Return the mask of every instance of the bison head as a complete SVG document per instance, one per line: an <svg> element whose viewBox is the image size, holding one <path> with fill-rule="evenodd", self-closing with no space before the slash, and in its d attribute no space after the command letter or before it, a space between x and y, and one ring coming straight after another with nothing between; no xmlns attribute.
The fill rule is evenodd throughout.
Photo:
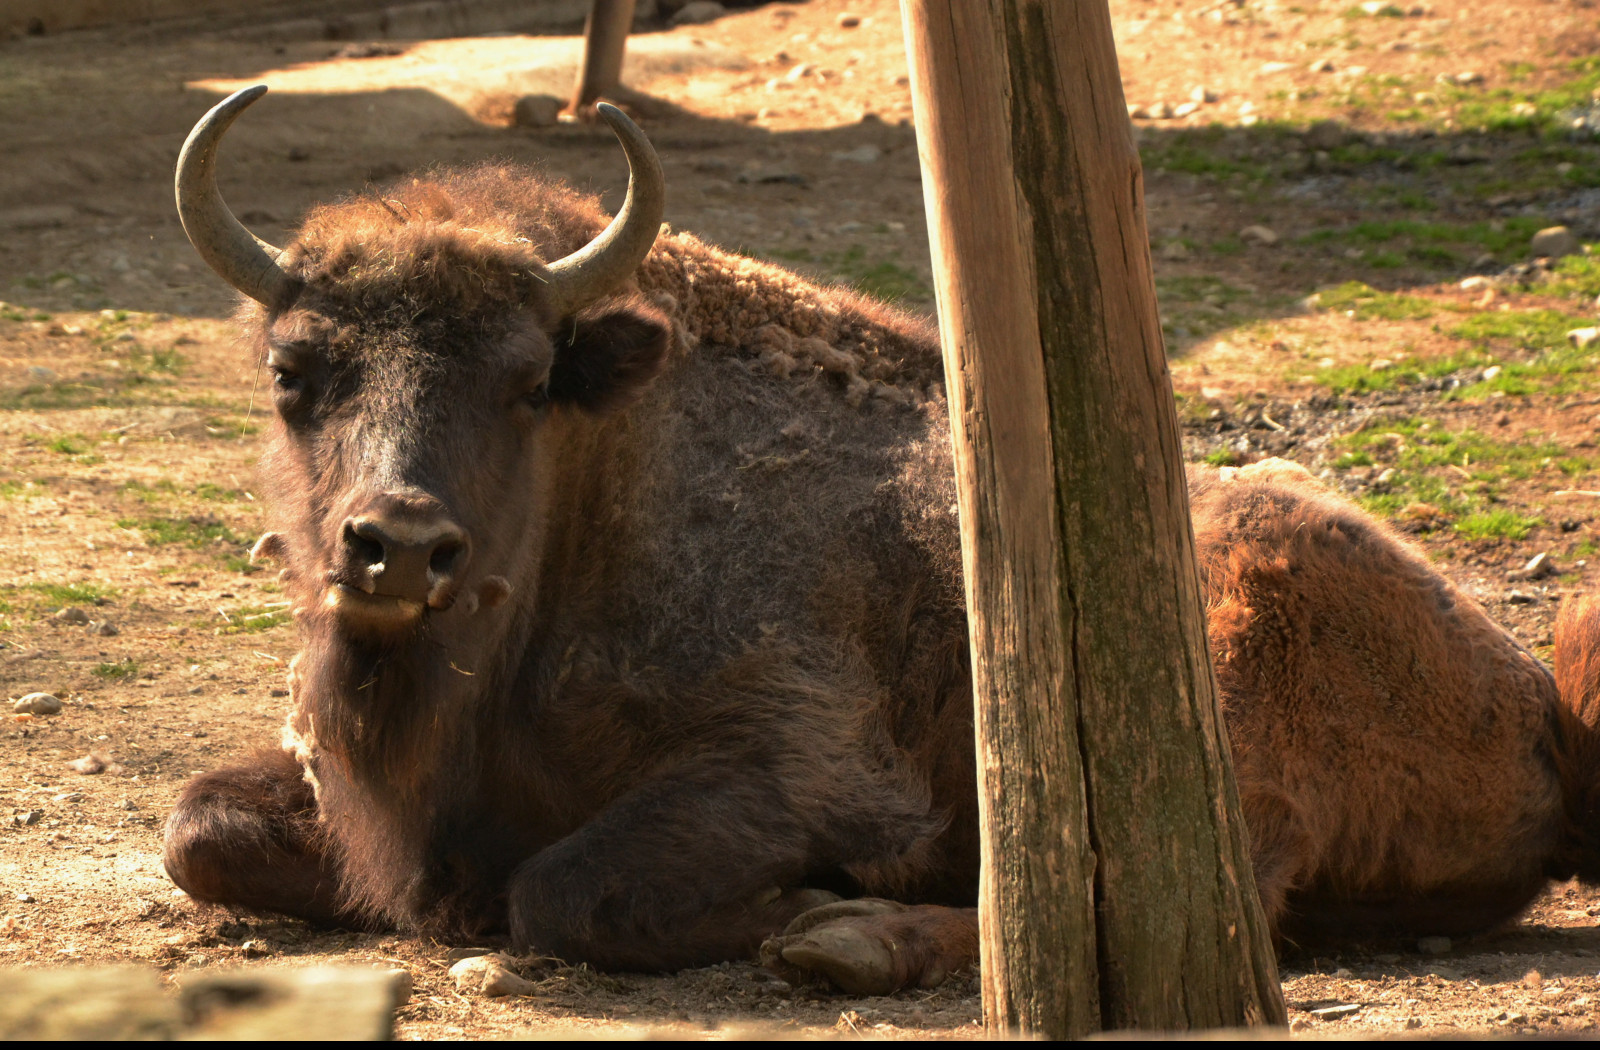
<svg viewBox="0 0 1600 1050"><path fill-rule="evenodd" d="M543 509L563 498L561 470L593 442L594 420L629 400L659 369L669 339L666 319L629 292L620 291L656 239L664 192L659 163L638 127L611 106L603 111L627 152L631 172L627 201L606 230L589 240L600 219L594 205L561 187L501 169L432 178L312 211L290 247L280 250L257 239L235 220L216 190L214 156L222 131L266 89L257 86L223 101L195 126L180 158L176 183L180 215L196 249L216 271L253 301L244 318L270 371L277 422L264 463L283 531L265 535L257 550L286 561L285 576L302 610L348 637L394 641L450 609L458 622L500 602L536 575Z"/></svg>

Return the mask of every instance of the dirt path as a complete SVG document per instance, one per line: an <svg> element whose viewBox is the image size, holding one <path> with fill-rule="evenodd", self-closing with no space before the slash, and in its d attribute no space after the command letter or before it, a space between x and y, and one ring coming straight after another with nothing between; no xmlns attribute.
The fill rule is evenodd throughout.
<svg viewBox="0 0 1600 1050"><path fill-rule="evenodd" d="M254 365L229 343L229 297L185 244L171 209L171 163L187 127L225 90L262 79L274 87L226 144L222 178L233 206L261 236L277 241L308 205L415 168L501 157L536 163L619 201L624 171L613 144L594 128L509 126L519 93L563 90L576 55L576 39L503 37L362 45L136 30L0 42L0 480L0 686L9 698L42 689L64 698L61 715L6 720L0 745L0 964L140 960L172 973L266 959L406 966L417 982L400 1031L420 1038L668 1024L683 1033L778 1025L816 1035L975 1035L980 1006L971 977L937 990L868 1001L784 986L741 964L663 977L541 970L538 995L506 1002L458 996L444 975L452 948L403 937L327 933L195 908L160 873L159 826L184 780L243 748L275 740L293 634L271 573L249 571L243 555L262 522L251 479L261 418ZM1595 581L1599 392L1591 349L1571 346L1566 331L1594 323L1600 269L1587 254L1520 273L1533 231L1561 220L1585 240L1600 236L1600 153L1593 130L1600 18L1587 3L1510 0L1491 16L1464 2L1410 6L1116 0L1112 6L1146 165L1153 247L1190 455L1220 463L1287 454L1415 534L1449 574L1546 656L1556 600ZM856 284L920 310L931 307L922 203L897 7L888 0L818 0L762 7L636 40L629 85L661 101L641 114L667 168L670 221L718 243ZM1331 959L1285 958L1285 987L1297 1028L1334 1033L1564 1031L1592 1028L1590 1000L1600 996L1600 895L1557 886L1516 928L1430 953L1389 944ZM1542 551L1556 571L1532 581L1506 577ZM92 753L109 768L84 776L65 764Z"/></svg>

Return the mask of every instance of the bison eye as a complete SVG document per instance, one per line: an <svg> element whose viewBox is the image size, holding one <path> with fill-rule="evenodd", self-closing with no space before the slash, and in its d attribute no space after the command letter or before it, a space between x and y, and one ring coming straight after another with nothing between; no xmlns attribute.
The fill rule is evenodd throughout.
<svg viewBox="0 0 1600 1050"><path fill-rule="evenodd" d="M521 396L521 401L523 405L534 411L539 412L547 408L550 402L548 383L543 383Z"/></svg>
<svg viewBox="0 0 1600 1050"><path fill-rule="evenodd" d="M274 384L277 389L285 393L297 393L303 389L304 383L303 377L290 369L278 366L273 366L272 370L274 378Z"/></svg>

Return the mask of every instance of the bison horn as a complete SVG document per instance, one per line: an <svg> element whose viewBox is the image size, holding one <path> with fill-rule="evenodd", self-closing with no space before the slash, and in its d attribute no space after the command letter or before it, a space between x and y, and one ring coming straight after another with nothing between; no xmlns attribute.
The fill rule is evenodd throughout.
<svg viewBox="0 0 1600 1050"><path fill-rule="evenodd" d="M651 249L658 235L665 207L665 184L660 162L652 146L639 127L618 108L602 101L596 110L612 129L622 145L631 170L625 202L611 223L598 237L583 248L549 265L546 294L562 316L568 315L601 298L629 278Z"/></svg>
<svg viewBox="0 0 1600 1050"><path fill-rule="evenodd" d="M256 85L230 95L204 115L191 131L179 155L175 179L177 209L187 236L204 261L233 287L268 307L284 304L298 284L278 263L281 250L255 237L235 218L221 197L216 184L216 150L221 138L238 115L267 91L266 85Z"/></svg>

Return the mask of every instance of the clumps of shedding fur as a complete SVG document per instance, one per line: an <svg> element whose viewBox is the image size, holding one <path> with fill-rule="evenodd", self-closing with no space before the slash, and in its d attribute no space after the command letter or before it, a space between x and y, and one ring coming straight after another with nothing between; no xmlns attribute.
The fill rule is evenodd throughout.
<svg viewBox="0 0 1600 1050"><path fill-rule="evenodd" d="M822 287L780 267L713 249L689 234L672 234L661 239L640 269L638 280L646 292L670 297L670 312L692 340L714 347L734 348L757 358L778 377L828 375L840 383L847 403L857 407L871 401L908 406L939 398L942 389L937 337L927 323L840 287Z"/></svg>

